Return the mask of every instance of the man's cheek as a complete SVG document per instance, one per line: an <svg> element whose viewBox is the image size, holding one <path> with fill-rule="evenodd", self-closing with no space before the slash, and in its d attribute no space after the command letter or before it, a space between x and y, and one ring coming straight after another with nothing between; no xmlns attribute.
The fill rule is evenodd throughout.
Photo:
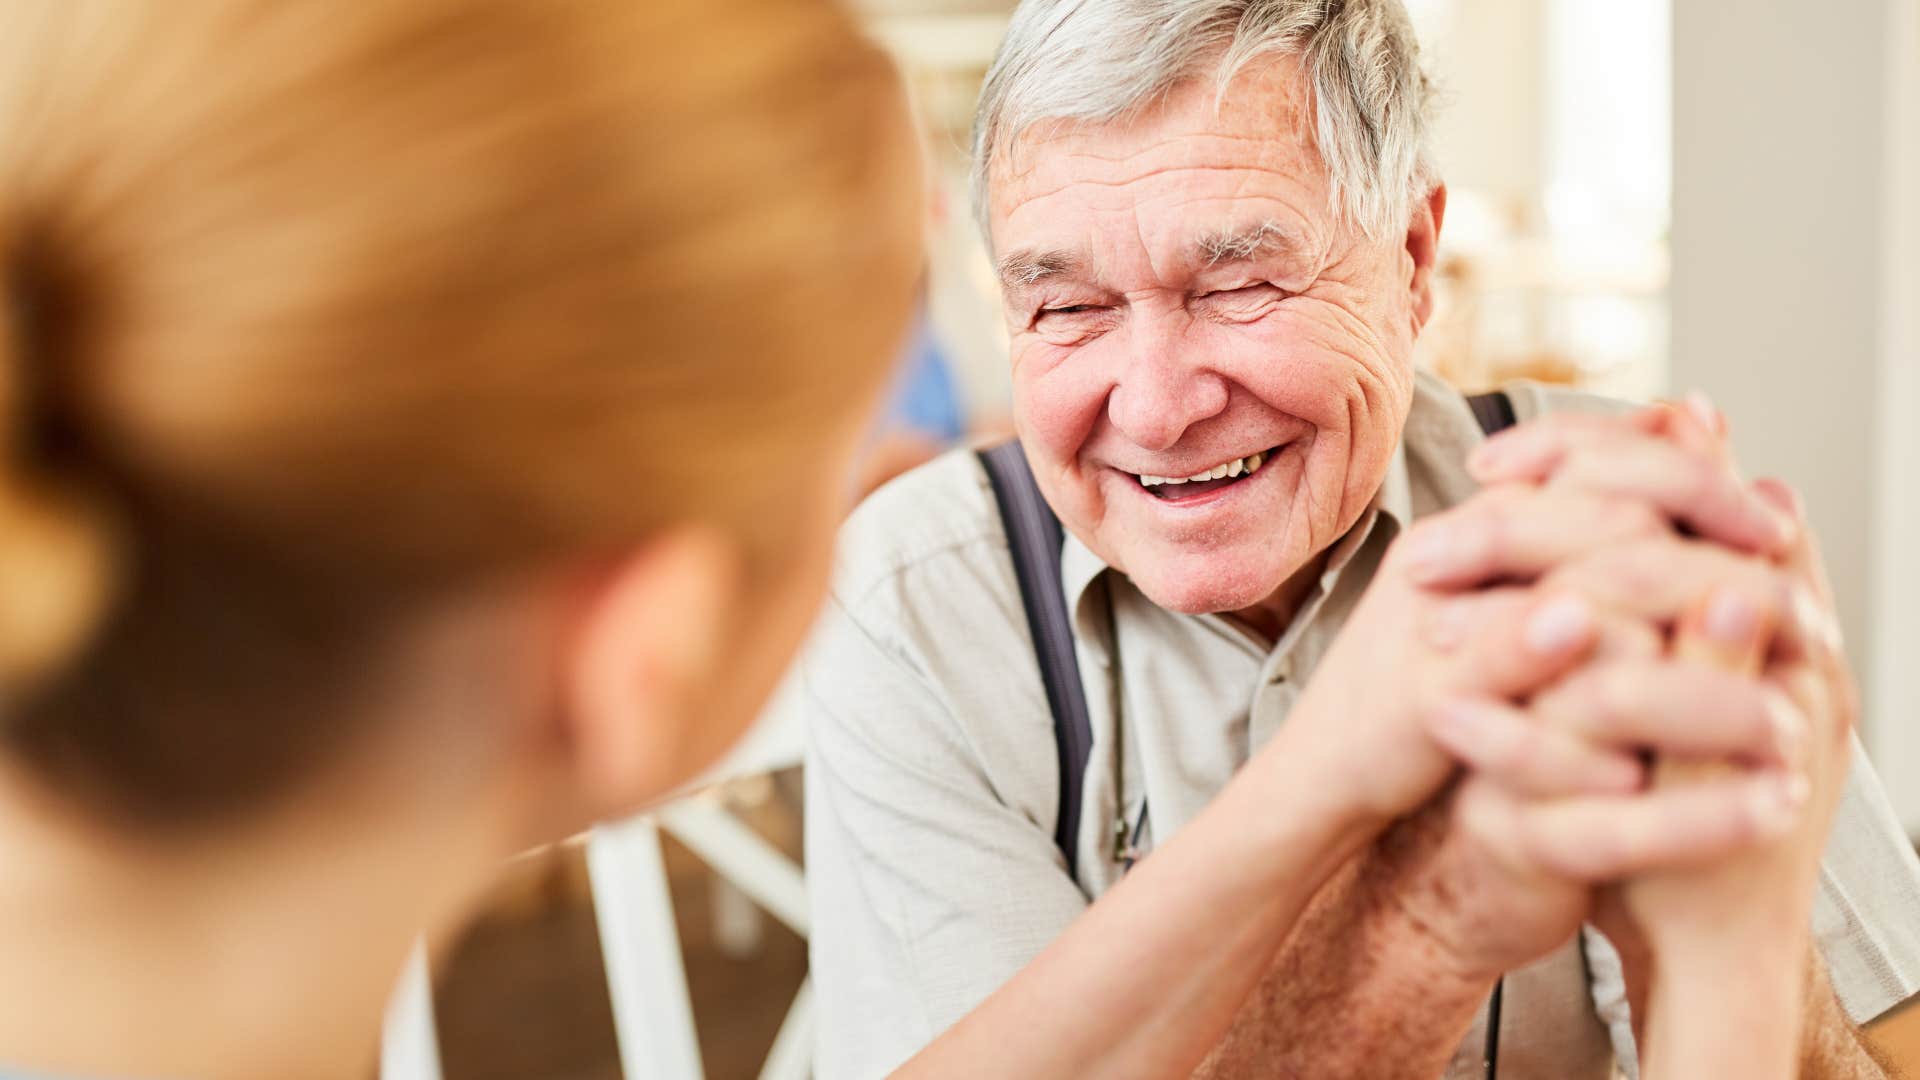
<svg viewBox="0 0 1920 1080"><path fill-rule="evenodd" d="M1024 437L1038 444L1030 447L1063 464L1071 462L1092 431L1104 407L1104 395L1077 373L1058 368L1016 387Z"/></svg>
<svg viewBox="0 0 1920 1080"><path fill-rule="evenodd" d="M1264 338L1260 362L1247 364L1239 380L1271 408L1306 422L1316 429L1341 431L1384 421L1376 410L1397 411L1411 384L1411 373L1376 341L1356 337L1333 321L1298 319L1289 326Z"/></svg>

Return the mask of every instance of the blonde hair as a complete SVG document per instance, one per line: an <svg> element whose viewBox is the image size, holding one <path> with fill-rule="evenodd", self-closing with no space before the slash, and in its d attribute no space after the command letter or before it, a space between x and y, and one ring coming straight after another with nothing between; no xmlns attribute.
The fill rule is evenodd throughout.
<svg viewBox="0 0 1920 1080"><path fill-rule="evenodd" d="M0 12L0 277L8 296L0 350L0 740L58 778L148 811L272 789L339 737L339 708L398 612L451 590L622 549L677 519L707 520L734 532L771 567L798 496L790 475L878 381L915 283L915 154L892 68L832 4L807 0L387 0L363 4L277 0L25 0Z"/></svg>

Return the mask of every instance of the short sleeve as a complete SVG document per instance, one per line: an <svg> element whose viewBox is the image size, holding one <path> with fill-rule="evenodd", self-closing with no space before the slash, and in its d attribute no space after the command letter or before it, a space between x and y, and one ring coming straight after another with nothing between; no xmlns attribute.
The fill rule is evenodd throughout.
<svg viewBox="0 0 1920 1080"><path fill-rule="evenodd" d="M1848 1015L1857 1023L1870 1022L1920 991L1920 864L1861 745L1855 740L1853 765L1823 861L1814 912L1814 930L1836 992Z"/></svg>
<svg viewBox="0 0 1920 1080"><path fill-rule="evenodd" d="M979 1004L1057 938L1087 906L1046 829L1002 798L938 688L904 656L837 603L831 606L802 670L810 743L807 761L807 875L814 914L810 965L818 1009L816 1072L823 1076L859 1078L885 1075Z"/></svg>

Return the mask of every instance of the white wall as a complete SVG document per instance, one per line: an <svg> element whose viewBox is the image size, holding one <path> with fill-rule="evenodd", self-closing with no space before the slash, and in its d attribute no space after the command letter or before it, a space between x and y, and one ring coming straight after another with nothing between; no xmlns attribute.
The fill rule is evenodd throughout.
<svg viewBox="0 0 1920 1080"><path fill-rule="evenodd" d="M1915 126L1889 104L1914 65L1912 25L1914 0L1830 0L1812 8L1800 0L1745 0L1737 5L1685 0L1674 5L1673 387L1708 390L1731 416L1740 457L1754 473L1781 475L1803 490L1826 549L1855 662L1868 696L1867 732L1911 825L1920 823L1920 764L1911 731L1920 640L1904 608L1912 607L1914 573L1894 563L1919 551L1909 425L1920 421L1906 373L1916 244L1892 239L1887 214L1917 191L1906 169Z"/></svg>
<svg viewBox="0 0 1920 1080"><path fill-rule="evenodd" d="M1410 4L1428 66L1437 78L1442 99L1434 139L1441 172L1455 189L1470 188L1506 203L1528 203L1536 198L1545 181L1547 165L1545 126L1548 89L1546 72L1547 6L1542 0L1457 0Z"/></svg>
<svg viewBox="0 0 1920 1080"><path fill-rule="evenodd" d="M1873 701L1877 707L1870 745L1882 768L1894 775L1889 789L1910 830L1920 834L1920 0L1895 0L1888 40L1887 162L1885 268L1884 394L1880 422L1881 462L1879 547L1876 579Z"/></svg>

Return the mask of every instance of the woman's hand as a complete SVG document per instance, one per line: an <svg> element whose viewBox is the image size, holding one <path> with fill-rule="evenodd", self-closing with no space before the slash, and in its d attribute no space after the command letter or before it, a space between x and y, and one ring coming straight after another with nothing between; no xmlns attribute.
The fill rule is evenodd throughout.
<svg viewBox="0 0 1920 1080"><path fill-rule="evenodd" d="M1781 551L1794 535L1794 524L1742 482L1702 420L1664 405L1625 416L1552 415L1492 437L1474 456L1470 466L1489 489L1444 513L1420 520L1395 545L1288 721L1289 753L1317 752L1372 819L1383 822L1412 811L1430 799L1453 772L1452 758L1422 733L1427 720L1459 698L1523 701L1584 660L1600 636L1591 580L1524 590L1497 585L1540 582L1560 566L1612 549L1672 536L1676 521L1724 547L1743 552ZM1638 778L1629 756L1598 752L1564 738L1542 767L1614 788ZM1669 581L1663 597L1678 587L1702 590L1704 582Z"/></svg>
<svg viewBox="0 0 1920 1080"><path fill-rule="evenodd" d="M1739 479L1711 409L1657 407L1627 417L1551 416L1494 439L1473 461L1477 474L1496 486L1427 526L1438 556L1423 567L1422 584L1451 594L1450 609L1469 610L1515 587L1582 596L1607 628L1602 647L1562 679L1521 698L1468 700L1428 714L1432 737L1474 769L1447 807L1428 810L1399 849L1418 872L1398 872L1397 890L1470 975L1483 976L1527 961L1557 945L1592 911L1594 887L1627 875L1715 861L1796 824L1800 785L1789 777L1799 726L1782 720L1757 683L1666 655L1669 632L1715 586L1770 614L1786 592L1771 558L1798 537L1797 523ZM1668 757L1734 758L1744 766L1691 789L1627 791L1592 783L1593 770L1569 765L1602 756L1636 763L1651 750Z"/></svg>
<svg viewBox="0 0 1920 1080"><path fill-rule="evenodd" d="M1691 706L1703 729L1741 700L1738 711L1779 731L1777 760L1716 756L1704 746L1659 748L1653 797L1685 797L1723 785L1757 766L1786 770L1797 813L1778 818L1775 830L1736 856L1641 875L1627 885L1603 890L1594 915L1625 956L1636 1021L1647 1018L1648 1075L1687 1076L1731 1070L1745 1076L1792 1075L1812 953L1807 941L1814 877L1847 772L1858 701L1840 642L1831 594L1797 500L1784 485L1764 481L1749 490L1772 509L1770 520L1726 500L1723 477L1734 474L1719 413L1696 399L1684 410L1655 408L1631 418L1640 435L1658 438L1666 447L1587 421L1523 433L1475 461L1483 479L1603 491L1662 472L1668 477L1669 515L1678 527L1748 551L1777 575L1777 587L1760 580L1706 594L1667 630L1666 661L1722 676L1723 688ZM1610 677L1598 663L1582 670L1535 701L1534 716L1548 731L1578 733L1577 712L1563 706L1582 684ZM1684 692L1647 678L1614 677L1615 718L1647 714L1651 699L1684 703ZM1609 574L1620 598L1650 585L1622 551ZM1632 842L1623 819L1612 845ZM1745 541L1727 523L1750 525ZM1753 1033L1735 1043L1726 1032Z"/></svg>
<svg viewBox="0 0 1920 1080"><path fill-rule="evenodd" d="M1464 977L1487 979L1543 955L1566 940L1594 912L1594 890L1626 877L1723 861L1800 825L1800 784L1793 770L1803 726L1779 718L1768 690L1756 681L1669 656L1662 627L1682 621L1703 581L1739 596L1775 596L1778 572L1761 560L1670 533L1605 549L1564 564L1536 586L1581 594L1601 613L1602 643L1585 663L1523 702L1467 699L1430 715L1429 732L1471 769L1449 806L1422 815L1427 838L1408 842L1415 873L1402 872L1390 893L1447 951ZM1646 756L1735 760L1739 766L1698 785L1647 789L1639 762ZM1596 756L1633 763L1633 784L1610 788L1561 763ZM1466 606L1480 601L1470 593L1453 602Z"/></svg>
<svg viewBox="0 0 1920 1080"><path fill-rule="evenodd" d="M1791 634L1776 634L1768 623L1721 596L1679 628L1673 645L1676 655L1758 681L1777 714L1803 726L1796 762L1810 798L1794 829L1750 852L1708 867L1647 876L1621 887L1610 922L1629 921L1648 952L1640 996L1649 1077L1682 1077L1724 1067L1754 1078L1796 1075L1812 953L1809 927L1818 867L1850 764L1850 734L1858 712L1854 685L1839 643L1838 620L1813 538L1805 530L1783 562L1790 581ZM1656 770L1659 785L1682 791L1726 766L1670 760ZM1759 489L1785 511L1799 516L1798 501L1784 485L1763 481ZM1732 1031L1746 1032L1737 1043L1723 1035Z"/></svg>

